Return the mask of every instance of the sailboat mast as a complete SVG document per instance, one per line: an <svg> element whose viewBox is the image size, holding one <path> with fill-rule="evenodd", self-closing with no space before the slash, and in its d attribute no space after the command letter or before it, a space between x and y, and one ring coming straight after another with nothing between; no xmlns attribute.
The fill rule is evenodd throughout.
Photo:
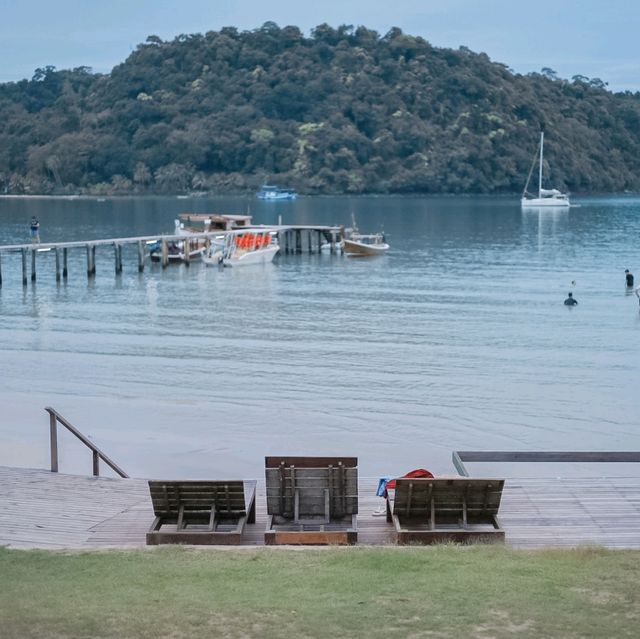
<svg viewBox="0 0 640 639"><path fill-rule="evenodd" d="M543 156L543 152L544 132L541 131L540 148L539 172L539 192L538 197L541 198L542 196L542 184Z"/></svg>

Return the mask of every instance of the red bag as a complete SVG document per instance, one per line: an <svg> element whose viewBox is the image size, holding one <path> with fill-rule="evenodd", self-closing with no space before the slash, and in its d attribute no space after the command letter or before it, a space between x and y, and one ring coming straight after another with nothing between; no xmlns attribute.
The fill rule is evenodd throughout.
<svg viewBox="0 0 640 639"><path fill-rule="evenodd" d="M434 475L429 471L425 469L417 469L412 471L411 471L401 477L401 479L410 478L434 478ZM395 489L397 480L393 479L385 484L385 489Z"/></svg>

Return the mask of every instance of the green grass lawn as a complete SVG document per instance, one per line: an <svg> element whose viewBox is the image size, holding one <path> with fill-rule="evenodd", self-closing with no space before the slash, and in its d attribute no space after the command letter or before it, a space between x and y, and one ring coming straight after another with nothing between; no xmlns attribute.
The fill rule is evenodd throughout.
<svg viewBox="0 0 640 639"><path fill-rule="evenodd" d="M591 549L524 552L497 546L446 546L391 548L272 549L225 550L166 547L139 551L57 552L0 549L0 636L4 639L39 637L189 638L194 637L244 638L305 637L430 638L459 637L496 638L615 638L640 636L640 552Z"/></svg>

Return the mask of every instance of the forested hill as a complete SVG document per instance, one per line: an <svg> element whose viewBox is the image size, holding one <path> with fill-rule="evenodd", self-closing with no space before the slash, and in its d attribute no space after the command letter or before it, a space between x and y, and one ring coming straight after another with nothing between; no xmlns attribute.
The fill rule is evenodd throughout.
<svg viewBox="0 0 640 639"><path fill-rule="evenodd" d="M86 66L72 70L38 69L32 79L0 85L0 193L170 193L255 190L264 180L310 193L517 193L522 190L542 127L545 131L545 163L550 185L576 192L640 191L640 93L611 94L601 80L576 76L570 81L557 78L551 70L524 76L467 49L442 49L394 28L383 36L365 28L319 26L306 38L299 29L267 23L257 30L241 32L232 28L163 41L153 35L108 75L94 74Z"/></svg>

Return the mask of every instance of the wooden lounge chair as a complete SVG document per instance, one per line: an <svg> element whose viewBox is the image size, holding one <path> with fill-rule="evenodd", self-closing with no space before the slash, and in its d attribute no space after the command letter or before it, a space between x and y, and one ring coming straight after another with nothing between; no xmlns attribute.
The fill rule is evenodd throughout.
<svg viewBox="0 0 640 639"><path fill-rule="evenodd" d="M147 544L239 544L246 523L255 523L255 498L256 482L239 480L227 481L201 481L197 480L173 481L149 480L149 487L155 515L155 519L146 537Z"/></svg>
<svg viewBox="0 0 640 639"><path fill-rule="evenodd" d="M268 521L265 536L265 544L311 544L315 545L338 544L351 544L357 541L358 486L357 481L357 458L337 457L267 457L265 465Z"/></svg>
<svg viewBox="0 0 640 639"><path fill-rule="evenodd" d="M396 479L396 490L389 490L387 500L387 520L394 523L397 544L419 543L426 544L445 541L464 542L489 542L504 541L505 535L497 518L504 482L500 479L480 479L461 477L460 478Z"/></svg>

